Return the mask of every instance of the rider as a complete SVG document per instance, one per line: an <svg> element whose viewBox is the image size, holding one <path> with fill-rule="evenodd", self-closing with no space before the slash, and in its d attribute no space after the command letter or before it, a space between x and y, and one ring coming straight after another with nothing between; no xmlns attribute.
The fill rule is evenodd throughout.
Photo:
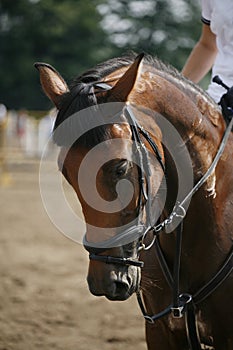
<svg viewBox="0 0 233 350"><path fill-rule="evenodd" d="M212 67L212 78L218 75L222 81L227 85L224 86L233 86L233 28L232 24L233 2L232 0L201 0L202 6L202 32L198 41L192 51L182 71L183 75L196 83L198 83ZM227 93L220 81L219 80L217 85L212 79L207 90L209 94L217 103L221 104L223 111L226 116L232 115L233 103L233 89L228 89Z"/></svg>

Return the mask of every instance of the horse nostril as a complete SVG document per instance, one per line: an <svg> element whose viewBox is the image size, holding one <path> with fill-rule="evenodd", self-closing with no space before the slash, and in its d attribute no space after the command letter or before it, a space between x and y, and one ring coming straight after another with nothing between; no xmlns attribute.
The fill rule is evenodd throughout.
<svg viewBox="0 0 233 350"><path fill-rule="evenodd" d="M116 281L114 282L115 286L115 294L117 295L121 295L128 292L129 287L128 283L120 281Z"/></svg>

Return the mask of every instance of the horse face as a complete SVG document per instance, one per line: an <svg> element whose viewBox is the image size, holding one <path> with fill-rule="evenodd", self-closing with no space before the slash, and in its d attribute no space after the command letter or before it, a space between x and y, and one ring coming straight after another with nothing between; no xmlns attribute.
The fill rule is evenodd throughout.
<svg viewBox="0 0 233 350"><path fill-rule="evenodd" d="M86 223L87 229L86 237L87 241L92 243L104 241L118 234L125 225L129 225L136 218L138 211L138 197L139 193L138 176L138 169L133 160L131 134L129 126L125 125L112 125L109 133L112 135L112 139L105 141L101 147L95 146L90 151L80 145L69 149L62 148L58 160L59 166L64 176L74 189L81 204ZM90 290L95 295L103 295L112 300L125 300L137 289L140 278L140 271L138 267L132 266L128 267L110 264L106 264L96 261L90 261L89 269L87 278ZM117 257L137 258L137 242L133 242L122 246L109 249L102 253L104 255L109 255Z"/></svg>
<svg viewBox="0 0 233 350"><path fill-rule="evenodd" d="M111 125L112 136L109 141L111 147L106 147L102 150L95 146L89 161L85 163L90 150L81 145L67 149L62 147L59 158L60 168L68 181L74 189L80 201L87 225L87 241L94 243L106 240L122 231L122 227L132 222L138 216L138 198L139 194L138 167L133 161L131 134L128 125ZM138 287L140 276L139 268L134 266L110 265L91 260L88 273L88 281L91 292L96 295L103 295L112 300L123 300L128 298ZM65 100L69 98L72 93L64 80L54 68L45 63L38 63L34 66L39 70L41 83L45 93L53 102L59 110L67 111L67 105L64 109ZM129 97L140 74L140 65L143 55L139 55L129 67L123 66L120 78L104 96L104 102L124 102L129 101ZM116 248L112 248L102 253L104 255L109 255L118 257L137 258L137 241ZM80 104L79 108L72 111L74 113L93 104ZM153 175L153 180L156 184L155 191L162 180ZM63 120L56 119L55 129ZM59 146L64 146L62 142L54 140ZM75 90L75 101L82 97L77 95ZM100 167L98 161L106 159ZM116 147L116 139L122 140ZM69 118L69 114L64 117Z"/></svg>

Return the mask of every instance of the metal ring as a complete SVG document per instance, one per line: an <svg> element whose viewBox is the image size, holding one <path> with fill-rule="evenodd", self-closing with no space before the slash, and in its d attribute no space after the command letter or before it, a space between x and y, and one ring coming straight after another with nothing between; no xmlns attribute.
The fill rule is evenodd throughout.
<svg viewBox="0 0 233 350"><path fill-rule="evenodd" d="M144 249L143 250L147 251L148 250L152 247L155 241L156 237L155 234L150 244L147 246L144 245Z"/></svg>
<svg viewBox="0 0 233 350"><path fill-rule="evenodd" d="M151 317L148 315L144 315L144 319L149 323L152 324L156 323L155 322L152 317Z"/></svg>
<svg viewBox="0 0 233 350"><path fill-rule="evenodd" d="M184 218L186 215L186 211L182 205L178 204L175 211L174 210L174 215L177 217ZM181 210L181 213L180 214L176 212L178 211L176 210Z"/></svg>
<svg viewBox="0 0 233 350"><path fill-rule="evenodd" d="M165 224L165 221L153 227L154 232L158 233L159 232L162 230Z"/></svg>
<svg viewBox="0 0 233 350"><path fill-rule="evenodd" d="M144 240L148 232L152 229L153 229L152 227L148 227L145 231L143 235L140 243L142 245L139 247L139 251L143 251L142 250L146 251L150 249L153 245L155 241L156 237L155 235L154 235L152 240L150 244L149 243L147 247L144 243Z"/></svg>
<svg viewBox="0 0 233 350"><path fill-rule="evenodd" d="M192 300L192 295L187 293L183 293L179 295L179 299L182 303L182 299L181 301L182 297L184 300L183 299L184 305L185 305L191 302Z"/></svg>

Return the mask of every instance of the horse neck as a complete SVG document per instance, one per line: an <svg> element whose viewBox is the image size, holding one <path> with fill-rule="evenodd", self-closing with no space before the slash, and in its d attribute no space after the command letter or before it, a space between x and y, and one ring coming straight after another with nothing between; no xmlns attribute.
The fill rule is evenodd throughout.
<svg viewBox="0 0 233 350"><path fill-rule="evenodd" d="M194 178L194 184L203 176L210 166L217 152L223 133L225 127L223 119L218 109L204 96L189 90L186 94L184 90L179 88L178 83L174 84L164 78L158 77L150 82L150 91L147 91L147 100L152 101L149 107L163 115L167 120L173 124L182 137L184 143L188 149L192 162ZM182 253L183 266L187 266L187 271L192 271L192 264L200 261L200 256L202 256L202 264L208 264L208 259L214 258L213 264L202 273L198 273L196 277L197 280L208 278L210 274L214 271L224 259L229 248L229 241L226 237L224 230L221 226L221 219L219 215L220 199L218 186L220 186L219 176L219 172L215 171L198 191L192 199L184 222L183 242ZM171 262L174 258L175 234L167 235L161 234L161 244ZM176 175L174 172L174 167L167 162L167 176L168 188L174 188L174 184L176 180ZM170 193L171 203L174 199L175 193ZM167 213L171 211L171 207L167 207ZM205 253L208 248L208 254Z"/></svg>
<svg viewBox="0 0 233 350"><path fill-rule="evenodd" d="M146 70L142 74L138 88L133 97L134 100L139 101L146 107L156 112L155 115L155 125L158 124L161 128L161 122L157 120L158 113L161 117L160 120L167 120L181 136L183 145L187 148L191 158L195 182L206 172L212 163L217 151L225 129L225 123L221 114L220 110L208 96L198 88L182 78L171 76L168 74L153 75ZM208 193L214 193L216 175L214 173L207 181L204 187ZM167 133L166 126L162 128L163 139L170 136Z"/></svg>

